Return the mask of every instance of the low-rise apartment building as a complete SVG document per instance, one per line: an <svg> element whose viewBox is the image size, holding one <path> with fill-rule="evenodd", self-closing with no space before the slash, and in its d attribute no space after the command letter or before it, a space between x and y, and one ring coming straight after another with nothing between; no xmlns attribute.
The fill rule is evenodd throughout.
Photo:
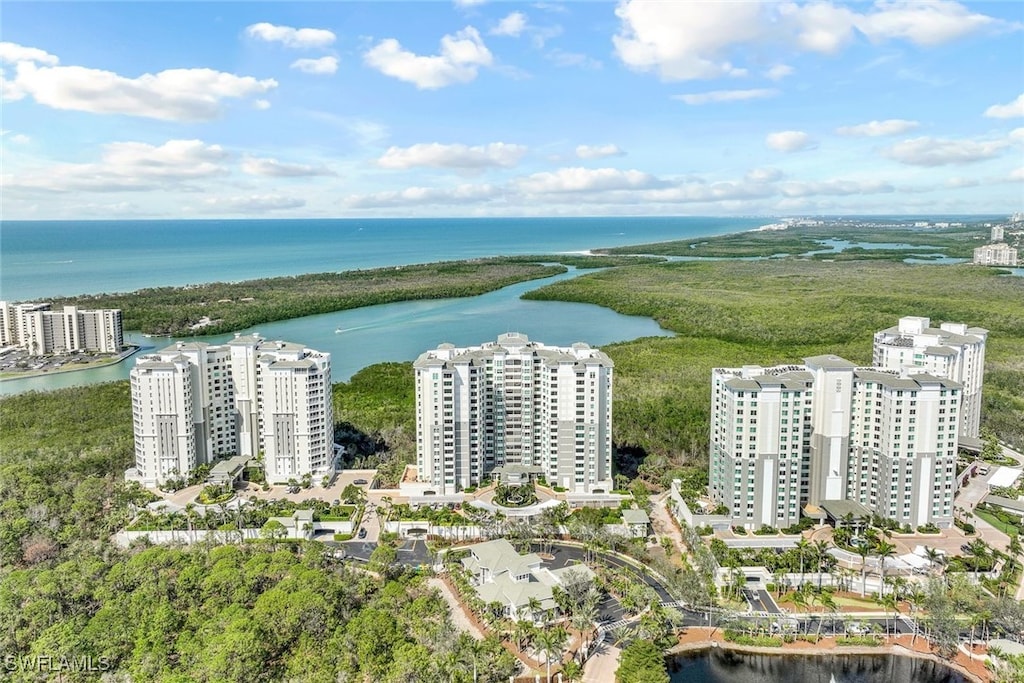
<svg viewBox="0 0 1024 683"><path fill-rule="evenodd" d="M50 303L33 303L11 304L0 300L0 346L16 346L24 349L34 356L80 352L119 353L123 346L123 331L121 310L117 309L84 310L74 306L65 306L59 311L53 311Z"/></svg>

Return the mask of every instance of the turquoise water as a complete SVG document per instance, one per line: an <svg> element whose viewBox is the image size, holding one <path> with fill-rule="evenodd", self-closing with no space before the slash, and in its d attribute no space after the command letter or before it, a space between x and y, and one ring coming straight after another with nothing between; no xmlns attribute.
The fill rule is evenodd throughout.
<svg viewBox="0 0 1024 683"><path fill-rule="evenodd" d="M518 331L546 344L567 345L581 340L596 346L648 336L670 335L649 318L620 315L608 309L588 304L520 300L521 293L578 274L572 272L557 276L514 285L476 297L393 303L266 324L241 333L259 332L265 338L295 341L332 354L332 378L335 382L346 380L359 369L378 362L411 360L442 342L471 345L494 339L503 332ZM0 395L126 379L135 362L134 356L114 366L0 382ZM171 345L175 338L146 338L136 333L126 335L126 342L144 345L143 353ZM214 344L230 339L232 334L197 338Z"/></svg>
<svg viewBox="0 0 1024 683"><path fill-rule="evenodd" d="M558 253L737 232L755 228L770 220L753 218L641 217L607 218L359 219L323 219L144 221L7 221L0 224L0 299L18 302L56 296L135 290L150 287L228 281L501 255Z"/></svg>

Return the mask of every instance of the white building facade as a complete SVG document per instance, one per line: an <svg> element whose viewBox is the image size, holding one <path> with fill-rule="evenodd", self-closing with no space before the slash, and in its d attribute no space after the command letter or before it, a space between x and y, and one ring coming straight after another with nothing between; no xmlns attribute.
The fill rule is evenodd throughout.
<svg viewBox="0 0 1024 683"><path fill-rule="evenodd" d="M18 346L37 356L78 352L119 353L123 346L122 312L118 309L83 310L75 306L64 306L61 311L52 311L50 303L26 303L12 305L0 300L0 346Z"/></svg>
<svg viewBox="0 0 1024 683"><path fill-rule="evenodd" d="M417 408L417 465L419 481L430 483L437 494L454 493L488 479L496 467L515 466L543 475L547 482L578 493L612 489L612 443L611 439L613 363L606 354L581 342L568 347L554 347L530 341L526 335L512 333L500 335L497 341L462 349L446 343L421 355L414 364Z"/></svg>
<svg viewBox="0 0 1024 683"><path fill-rule="evenodd" d="M157 353L140 357L131 373L136 464L125 476L153 487L174 476L187 476L194 468L234 454L262 458L268 482L275 483L333 472L334 458L330 355L283 341L268 342L255 335L236 338L222 345L180 342Z"/></svg>
<svg viewBox="0 0 1024 683"><path fill-rule="evenodd" d="M1019 262L1018 255L1018 250L1004 243L999 243L995 244L990 244L975 248L973 254L973 264L992 266L1017 266Z"/></svg>
<svg viewBox="0 0 1024 683"><path fill-rule="evenodd" d="M931 327L929 318L908 316L900 319L898 325L878 332L874 335L873 352L873 365L886 369L919 368L935 376L948 378L963 386L959 435L972 438L979 437L987 330L960 323L944 322L937 328Z"/></svg>
<svg viewBox="0 0 1024 683"><path fill-rule="evenodd" d="M716 368L712 373L712 404L709 494L730 509L734 524L755 530L763 525L781 528L797 523L802 508L836 500L857 500L877 514L916 527L930 522L944 528L951 525L961 384L923 372L861 368L837 356L821 356L805 359L805 364L771 367Z"/></svg>

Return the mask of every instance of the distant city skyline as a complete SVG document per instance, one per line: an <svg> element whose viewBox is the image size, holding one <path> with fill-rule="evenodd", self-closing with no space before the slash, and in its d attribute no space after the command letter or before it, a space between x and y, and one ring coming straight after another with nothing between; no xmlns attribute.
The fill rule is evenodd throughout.
<svg viewBox="0 0 1024 683"><path fill-rule="evenodd" d="M4 219L606 215L1007 214L1024 209L1024 3L934 0L858 2L689 2L523 3L458 0L453 3L88 3L5 3L0 48L4 118L0 138L3 166L0 206Z"/></svg>

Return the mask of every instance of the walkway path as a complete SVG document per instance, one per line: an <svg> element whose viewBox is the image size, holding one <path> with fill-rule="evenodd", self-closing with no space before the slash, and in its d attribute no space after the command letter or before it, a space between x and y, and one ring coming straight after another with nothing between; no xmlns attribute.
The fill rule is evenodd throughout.
<svg viewBox="0 0 1024 683"><path fill-rule="evenodd" d="M453 623L458 630L468 633L478 640L482 640L484 636L482 632L468 619L464 612L461 604L445 582L439 578L434 577L427 580L427 584L432 588L436 588L449 606L450 611Z"/></svg>
<svg viewBox="0 0 1024 683"><path fill-rule="evenodd" d="M589 658L584 667L583 683L615 683L615 672L618 666L618 659L621 652L619 648L604 642L599 647L596 653Z"/></svg>
<svg viewBox="0 0 1024 683"><path fill-rule="evenodd" d="M651 521L653 529L659 537L666 536L670 538L677 552L682 556L688 557L689 551L682 538L680 531L667 508L666 502L669 494L666 492L652 500L651 513Z"/></svg>

